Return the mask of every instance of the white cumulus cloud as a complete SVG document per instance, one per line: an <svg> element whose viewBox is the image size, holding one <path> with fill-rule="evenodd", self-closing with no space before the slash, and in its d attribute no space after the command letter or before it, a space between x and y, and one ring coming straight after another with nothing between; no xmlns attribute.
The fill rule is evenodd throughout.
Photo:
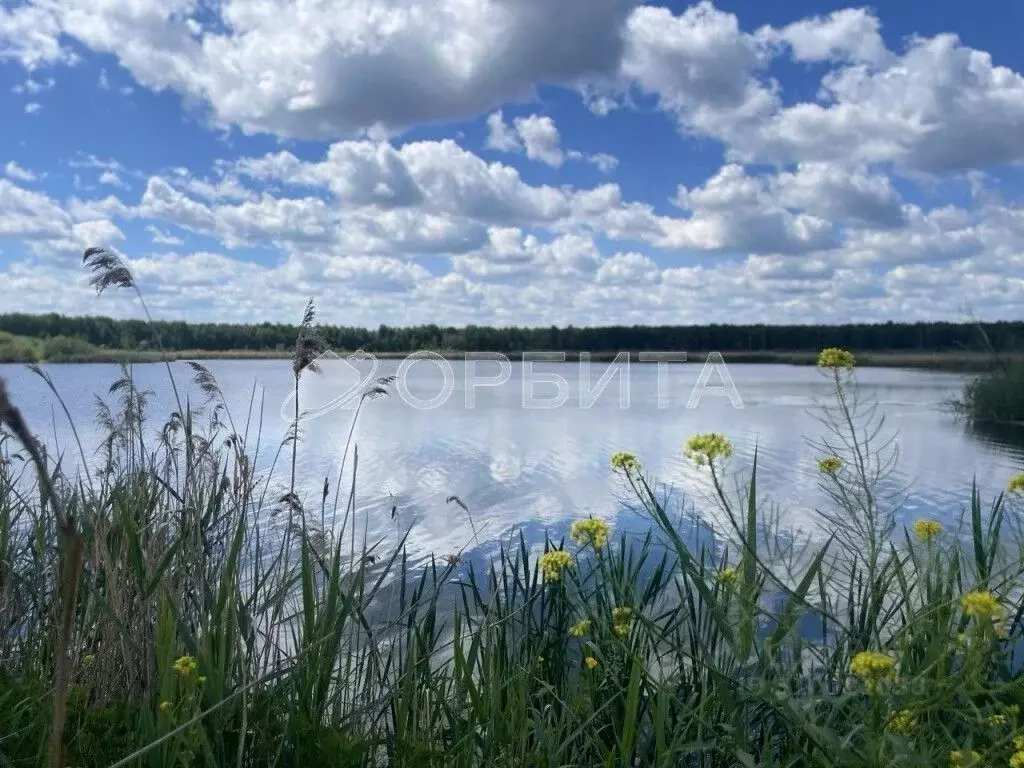
<svg viewBox="0 0 1024 768"><path fill-rule="evenodd" d="M61 0L44 19L56 28L44 38L54 42L57 28L95 51L112 54L141 83L154 90L170 88L208 104L217 120L252 130L305 138L337 138L377 125L396 130L424 122L471 116L506 101L530 95L538 82L574 84L596 75L614 73L622 49L621 26L632 6L625 0L454 0L411 0L386 6L372 0L346 0L341 3L324 3L319 0L228 0L206 8L217 17L204 22L195 14L192 0L136 0L130 8L115 0ZM54 50L42 50L34 58L56 59Z"/></svg>
<svg viewBox="0 0 1024 768"><path fill-rule="evenodd" d="M9 161L4 168L6 176L16 181L29 182L35 181L39 178L37 174L13 161Z"/></svg>

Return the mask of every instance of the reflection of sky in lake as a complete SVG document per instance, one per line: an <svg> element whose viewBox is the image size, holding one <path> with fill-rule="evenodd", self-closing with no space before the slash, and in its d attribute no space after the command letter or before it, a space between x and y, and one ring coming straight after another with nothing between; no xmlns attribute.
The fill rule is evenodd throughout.
<svg viewBox="0 0 1024 768"><path fill-rule="evenodd" d="M607 518L621 529L644 525L622 507L622 481L609 470L608 457L617 450L636 451L650 471L708 520L717 519L704 500L709 490L706 471L694 467L681 456L682 442L695 432L724 431L737 447L732 468L746 474L757 448L759 497L777 504L782 525L812 530L825 499L818 488L817 452L804 438L821 438L824 430L814 415L815 400L828 397L828 383L811 367L734 365L729 368L745 407L736 410L722 393L706 392L695 409L685 407L701 369L699 365L667 367L659 409L659 374L654 364L630 366L628 407L620 408L619 378L614 378L590 408L580 407L579 368L576 364L538 364L538 372L558 372L569 384L569 402L555 409L523 408L524 367L514 363L507 383L475 390L475 408L466 408L465 367L452 362L451 395L438 408L412 408L397 395L365 403L353 436L358 448L357 519L370 538L393 539L398 529L416 523L408 544L413 557L459 551L478 537L488 550L521 527L534 544L547 528L557 538L572 520L590 514ZM959 375L887 369L864 369L858 372L862 401L876 400L887 420L885 434L897 433L901 460L889 484L909 488L903 512L910 520L925 514L954 520L968 501L973 475L988 499L1004 487L1008 477L1022 469L1024 436L1016 432L976 433L958 424L941 407L964 381ZM304 375L299 397L304 409L320 413L303 424L298 468L307 507L318 509L325 476L334 488L353 415L352 407L324 408L357 381L343 364L328 363L321 375ZM242 432L253 390L263 413L253 415L250 436L261 430L260 466L267 467L288 427L281 410L292 385L288 361L220 361L209 363L227 397L237 427ZM97 445L94 394L104 394L118 370L107 365L47 366L89 446ZM49 443L72 449L65 420L30 372L18 366L0 366L30 424ZM173 404L163 365L136 366L135 379L155 393L151 403L154 431ZM430 399L442 392L445 382L436 364L420 362L407 371L407 398ZM286 490L288 460L282 459L271 488ZM399 363L383 360L375 375L395 373ZM181 389L190 376L183 363L174 367ZM497 367L479 363L480 378L494 377ZM554 387L537 385L536 395L551 398ZM591 380L596 384L606 366L594 364ZM472 517L447 499L453 495L466 504ZM190 387L192 402L201 402L202 394Z"/></svg>

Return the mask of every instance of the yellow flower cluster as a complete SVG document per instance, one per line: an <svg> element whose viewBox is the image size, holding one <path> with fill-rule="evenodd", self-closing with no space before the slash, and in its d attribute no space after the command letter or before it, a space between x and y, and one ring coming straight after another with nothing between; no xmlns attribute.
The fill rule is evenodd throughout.
<svg viewBox="0 0 1024 768"><path fill-rule="evenodd" d="M821 473L828 475L834 475L842 468L843 464L842 460L834 456L818 459L818 468Z"/></svg>
<svg viewBox="0 0 1024 768"><path fill-rule="evenodd" d="M953 768L964 768L967 766L974 766L980 764L981 756L977 751L971 750L956 750L949 753L949 765Z"/></svg>
<svg viewBox="0 0 1024 768"><path fill-rule="evenodd" d="M604 521L599 519L590 518L586 520L580 520L573 523L571 529L571 539L582 546L592 545L597 550L604 548L607 544L609 535L609 527Z"/></svg>
<svg viewBox="0 0 1024 768"><path fill-rule="evenodd" d="M194 657L186 655L180 657L173 663L172 668L176 673L184 677L188 677L198 669L198 665Z"/></svg>
<svg viewBox="0 0 1024 768"><path fill-rule="evenodd" d="M626 637L629 633L632 614L632 608L625 606L621 606L613 609L612 614L612 627L615 634L620 637Z"/></svg>
<svg viewBox="0 0 1024 768"><path fill-rule="evenodd" d="M987 724L993 727L1003 727L1007 725L1009 721L1006 714L998 713L989 716L986 720Z"/></svg>
<svg viewBox="0 0 1024 768"><path fill-rule="evenodd" d="M836 369L841 368L853 368L855 365L855 358L849 351L837 348L826 348L820 354L817 363L819 367Z"/></svg>
<svg viewBox="0 0 1024 768"><path fill-rule="evenodd" d="M634 453L627 451L618 451L611 458L611 466L615 469L619 469L625 471L638 470L640 467L640 463L637 457Z"/></svg>
<svg viewBox="0 0 1024 768"><path fill-rule="evenodd" d="M917 719L910 710L904 709L891 714L889 720L889 727L892 732L908 736L917 728Z"/></svg>
<svg viewBox="0 0 1024 768"><path fill-rule="evenodd" d="M584 660L586 667L590 670L595 669L598 665L597 659L592 656L587 656Z"/></svg>
<svg viewBox="0 0 1024 768"><path fill-rule="evenodd" d="M83 658L83 665L86 667L90 667L95 664L95 655L91 654L86 654Z"/></svg>
<svg viewBox="0 0 1024 768"><path fill-rule="evenodd" d="M572 565L572 558L570 554L563 550L553 550L542 555L539 559L539 565L542 572L543 579L546 581L558 581L561 577L562 571Z"/></svg>
<svg viewBox="0 0 1024 768"><path fill-rule="evenodd" d="M1018 750L1011 755L1009 762L1009 768L1024 768L1024 750Z"/></svg>
<svg viewBox="0 0 1024 768"><path fill-rule="evenodd" d="M591 623L589 619L585 619L572 626L569 630L569 634L574 637L583 637L590 629Z"/></svg>
<svg viewBox="0 0 1024 768"><path fill-rule="evenodd" d="M850 670L854 675L864 678L879 678L888 675L893 671L895 664L894 658L882 653L869 651L865 651L854 655L850 665Z"/></svg>
<svg viewBox="0 0 1024 768"><path fill-rule="evenodd" d="M168 712L172 709L172 705L170 701L165 700L160 702L159 706L159 710L164 713Z"/></svg>
<svg viewBox="0 0 1024 768"><path fill-rule="evenodd" d="M739 580L740 575L738 569L734 567L728 566L718 571L715 576L718 582L729 587L734 586Z"/></svg>
<svg viewBox="0 0 1024 768"><path fill-rule="evenodd" d="M943 528L942 524L936 521L924 519L919 519L914 523L913 528L915 534L922 542L929 542L938 536L943 532Z"/></svg>
<svg viewBox="0 0 1024 768"><path fill-rule="evenodd" d="M973 591L961 596L961 604L965 615L979 620L1000 621L1006 619L1006 610L990 592L982 591Z"/></svg>
<svg viewBox="0 0 1024 768"><path fill-rule="evenodd" d="M865 651L854 655L850 665L850 671L855 675L865 680L867 689L871 693L875 693L880 682L884 679L895 680L895 661L889 656L880 652Z"/></svg>
<svg viewBox="0 0 1024 768"><path fill-rule="evenodd" d="M719 433L701 433L693 436L687 440L683 452L685 456L693 461L698 466L703 466L719 458L728 459L733 455L733 447L730 441L723 435Z"/></svg>
<svg viewBox="0 0 1024 768"><path fill-rule="evenodd" d="M1012 477L1007 486L1007 492L1012 493L1024 493L1024 473L1022 473Z"/></svg>

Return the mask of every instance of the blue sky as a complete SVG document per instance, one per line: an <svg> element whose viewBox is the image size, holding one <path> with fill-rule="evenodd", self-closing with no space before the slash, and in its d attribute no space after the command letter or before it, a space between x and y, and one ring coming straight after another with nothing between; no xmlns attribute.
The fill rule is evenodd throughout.
<svg viewBox="0 0 1024 768"><path fill-rule="evenodd" d="M0 311L135 315L141 310L129 295L93 297L78 266L84 247L103 244L123 252L158 317L229 321L294 320L314 296L326 321L349 324L561 324L751 322L1020 319L1024 302L1024 214L1019 166L1024 157L1024 6L1014 2L890 2L874 8L817 2L626 3L621 0L126 0L17 0L0 10Z"/></svg>

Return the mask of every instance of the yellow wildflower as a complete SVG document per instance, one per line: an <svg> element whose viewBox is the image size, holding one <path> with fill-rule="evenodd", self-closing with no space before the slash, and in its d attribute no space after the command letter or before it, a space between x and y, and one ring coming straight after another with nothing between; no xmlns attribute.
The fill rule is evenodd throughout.
<svg viewBox="0 0 1024 768"><path fill-rule="evenodd" d="M685 456L693 461L699 467L709 463L713 463L716 458L729 459L733 454L733 447L730 441L723 435L719 433L702 433L693 436L687 440L683 452Z"/></svg>
<svg viewBox="0 0 1024 768"><path fill-rule="evenodd" d="M1007 486L1007 492L1012 493L1024 493L1024 472L1013 477L1009 482Z"/></svg>
<svg viewBox="0 0 1024 768"><path fill-rule="evenodd" d="M562 571L572 565L572 558L570 554L563 550L553 550L541 555L538 562L542 572L543 579L546 581L558 581L561 577Z"/></svg>
<svg viewBox="0 0 1024 768"><path fill-rule="evenodd" d="M620 637L624 637L629 634L632 611L631 607L623 606L613 608L612 615L613 632Z"/></svg>
<svg viewBox="0 0 1024 768"><path fill-rule="evenodd" d="M913 732L917 725L917 719L910 710L906 709L891 713L889 720L889 728L895 733L904 735L908 735Z"/></svg>
<svg viewBox="0 0 1024 768"><path fill-rule="evenodd" d="M625 606L620 606L613 609L612 614L614 624L615 623L622 623L630 621L632 614L632 608Z"/></svg>
<svg viewBox="0 0 1024 768"><path fill-rule="evenodd" d="M834 475L842 468L843 464L842 460L834 456L825 457L818 460L818 468L821 473L828 475Z"/></svg>
<svg viewBox="0 0 1024 768"><path fill-rule="evenodd" d="M588 669L592 670L596 668L598 665L597 659L592 656L588 656L583 660Z"/></svg>
<svg viewBox="0 0 1024 768"><path fill-rule="evenodd" d="M569 634L574 637L583 637L590 629L591 623L589 619L585 619L572 626L569 630Z"/></svg>
<svg viewBox="0 0 1024 768"><path fill-rule="evenodd" d="M1024 751L1024 735L1018 735L1013 738L1013 743L1015 750Z"/></svg>
<svg viewBox="0 0 1024 768"><path fill-rule="evenodd" d="M1008 724L1008 719L1005 714L997 713L989 716L986 720L987 724L993 727L1002 727Z"/></svg>
<svg viewBox="0 0 1024 768"><path fill-rule="evenodd" d="M820 354L817 363L818 367L835 369L842 368L853 368L855 365L855 358L849 351L837 348L826 348Z"/></svg>
<svg viewBox="0 0 1024 768"><path fill-rule="evenodd" d="M1024 750L1019 750L1011 755L1009 762L1009 768L1024 768Z"/></svg>
<svg viewBox="0 0 1024 768"><path fill-rule="evenodd" d="M172 709L172 705L170 701L165 700L160 702L159 707L160 712L168 712Z"/></svg>
<svg viewBox="0 0 1024 768"><path fill-rule="evenodd" d="M730 587L736 584L739 580L740 575L738 569L734 567L728 566L718 571L715 575L715 578L722 584Z"/></svg>
<svg viewBox="0 0 1024 768"><path fill-rule="evenodd" d="M91 654L86 654L83 658L83 665L86 667L91 667L95 662L95 655Z"/></svg>
<svg viewBox="0 0 1024 768"><path fill-rule="evenodd" d="M889 656L880 652L864 651L855 655L850 664L850 669L853 674L862 678L881 677L888 675L893 671L896 662Z"/></svg>
<svg viewBox="0 0 1024 768"><path fill-rule="evenodd" d="M952 768L963 768L967 766L971 766L978 765L981 760L981 756L977 751L971 750L957 750L950 752L949 763Z"/></svg>
<svg viewBox="0 0 1024 768"><path fill-rule="evenodd" d="M913 528L915 534L922 542L929 542L933 539L941 534L943 530L942 524L934 520L920 519L914 523Z"/></svg>
<svg viewBox="0 0 1024 768"><path fill-rule="evenodd" d="M880 681L884 679L895 680L895 661L888 655L876 652L866 651L855 654L850 665L850 671L855 675L865 680L866 686L870 693L877 692Z"/></svg>
<svg viewBox="0 0 1024 768"><path fill-rule="evenodd" d="M965 615L981 620L1003 621L1006 617L1006 611L996 598L991 593L984 591L973 591L962 596L961 603Z"/></svg>
<svg viewBox="0 0 1024 768"><path fill-rule="evenodd" d="M618 451L611 458L611 466L615 469L619 469L628 472L632 470L638 470L640 467L640 463L637 457L634 453L627 451Z"/></svg>
<svg viewBox="0 0 1024 768"><path fill-rule="evenodd" d="M597 550L604 548L608 543L609 530L608 525L601 519L588 518L590 519L575 521L571 527L571 539L582 546L592 545Z"/></svg>
<svg viewBox="0 0 1024 768"><path fill-rule="evenodd" d="M190 656L186 655L180 657L173 663L172 667L175 672L184 677L188 676L195 672L198 668L198 665L195 659Z"/></svg>

